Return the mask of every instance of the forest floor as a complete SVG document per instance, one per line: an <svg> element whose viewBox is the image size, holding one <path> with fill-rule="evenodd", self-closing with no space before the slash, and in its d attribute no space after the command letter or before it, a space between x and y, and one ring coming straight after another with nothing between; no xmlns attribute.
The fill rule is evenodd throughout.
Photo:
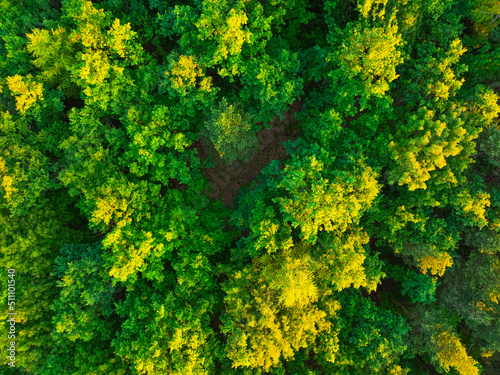
<svg viewBox="0 0 500 375"><path fill-rule="evenodd" d="M289 110L283 113L283 120L278 117L269 122L268 128L262 125L261 129L257 133L257 137L259 141L258 150L246 163L241 160L237 160L230 165L224 165L220 160L215 160L216 164L214 167L206 169L204 175L210 183L211 190L208 194L209 199L220 200L228 207L233 207L234 203L234 198L241 188L251 183L264 167L268 165L272 160L277 160L284 161L288 156L283 145L284 142L291 139L296 140L301 132L294 114L301 111L303 103L303 100L296 100L291 106ZM194 144L197 149L199 157L202 162L210 155L216 155L215 150L208 149L211 145L206 145L199 141Z"/></svg>

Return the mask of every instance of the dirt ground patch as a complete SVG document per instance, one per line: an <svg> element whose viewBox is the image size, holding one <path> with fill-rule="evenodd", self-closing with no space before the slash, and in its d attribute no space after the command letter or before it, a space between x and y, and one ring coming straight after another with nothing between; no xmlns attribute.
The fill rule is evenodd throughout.
<svg viewBox="0 0 500 375"><path fill-rule="evenodd" d="M257 136L259 143L258 150L246 163L238 159L230 165L223 165L220 160L216 160L216 166L205 170L204 175L210 183L212 189L208 194L209 198L215 200L222 200L223 204L229 207L234 206L234 197L241 188L251 183L264 167L268 165L272 160L277 160L284 161L288 156L285 149L282 144L286 141L292 139L297 139L300 133L300 128L298 122L295 117L295 113L301 111L303 102L301 99L294 102L289 110L283 113L284 118L281 121L279 117L274 119L269 123L270 129L263 127L258 131ZM210 150L202 141L194 143L201 161L204 161L209 155L214 155L214 150Z"/></svg>

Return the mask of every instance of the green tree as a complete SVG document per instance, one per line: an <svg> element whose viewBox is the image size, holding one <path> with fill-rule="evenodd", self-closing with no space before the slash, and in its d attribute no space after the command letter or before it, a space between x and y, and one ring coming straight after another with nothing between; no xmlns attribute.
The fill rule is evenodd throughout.
<svg viewBox="0 0 500 375"><path fill-rule="evenodd" d="M409 341L408 335L410 328L403 318L389 311L378 307L372 302L355 290L346 290L339 295L339 301L342 307L338 313L338 320L335 324L339 327L338 342L339 350L335 357L335 361L328 361L321 351L316 357L323 371L333 374L343 374L347 373L358 374L372 373L377 374L407 374L408 370L399 364L401 358L408 349Z"/></svg>
<svg viewBox="0 0 500 375"><path fill-rule="evenodd" d="M224 163L230 164L239 158L247 162L249 158L255 152L258 141L255 132L256 130L251 117L243 111L240 104L229 104L224 97L218 107L212 110L203 130L202 129L201 136L206 138L214 146Z"/></svg>
<svg viewBox="0 0 500 375"><path fill-rule="evenodd" d="M41 371L42 374L87 374L95 371L118 375L130 372L127 364L122 362L113 352L111 346L111 340L119 328L121 323L115 311L115 304L120 288L111 286L111 280L107 272L103 267L102 250L102 245L98 242L90 244L66 244L61 250L61 256L56 259L54 274L59 280L57 284L60 289L60 295L53 303L52 308L54 315L52 336L54 343L51 353Z"/></svg>

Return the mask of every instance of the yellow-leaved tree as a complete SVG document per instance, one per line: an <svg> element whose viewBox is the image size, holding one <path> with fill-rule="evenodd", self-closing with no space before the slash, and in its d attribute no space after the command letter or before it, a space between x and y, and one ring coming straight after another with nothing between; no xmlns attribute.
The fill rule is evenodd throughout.
<svg viewBox="0 0 500 375"><path fill-rule="evenodd" d="M42 83L38 82L29 74L24 77L17 75L7 77L7 84L9 89L15 97L16 103L16 108L21 114L25 114L27 110L35 106L38 100L43 100L43 87Z"/></svg>

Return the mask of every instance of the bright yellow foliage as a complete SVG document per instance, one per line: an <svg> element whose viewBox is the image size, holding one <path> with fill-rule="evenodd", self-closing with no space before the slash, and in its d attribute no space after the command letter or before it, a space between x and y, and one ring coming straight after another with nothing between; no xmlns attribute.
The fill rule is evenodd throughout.
<svg viewBox="0 0 500 375"><path fill-rule="evenodd" d="M23 114L36 103L37 100L43 100L43 86L42 84L32 80L32 76L28 74L25 78L17 74L13 76L7 77L7 83L9 88L14 95L16 100L16 109L20 111L21 114Z"/></svg>
<svg viewBox="0 0 500 375"><path fill-rule="evenodd" d="M398 49L402 42L401 36L397 31L396 23L391 21L392 25L382 28L368 28L360 32L356 29L352 30L347 36L338 54L342 64L342 69L349 77L356 77L363 83L366 96L383 96L389 89L389 83L395 80L399 75L396 74L396 66L402 63L403 59L401 53Z"/></svg>
<svg viewBox="0 0 500 375"><path fill-rule="evenodd" d="M451 267L453 265L453 261L450 255L446 252L435 255L427 255L419 259L416 259L423 274L426 274L429 270L432 275L436 275L443 276L445 271L447 267Z"/></svg>
<svg viewBox="0 0 500 375"><path fill-rule="evenodd" d="M398 130L395 137L396 141L392 141L389 145L395 162L393 167L389 174L389 184L396 182L400 185L407 184L410 191L427 188L426 181L432 178L430 172L446 167L448 157L458 155L463 148L463 144L468 138L460 116L464 108L453 105L449 114L440 116L440 118L435 119L437 112L421 106L416 113L408 119L407 125ZM452 181L454 177L450 170L446 170L440 176L444 183L445 176Z"/></svg>
<svg viewBox="0 0 500 375"><path fill-rule="evenodd" d="M244 26L248 23L248 18L244 10L231 8L228 12L218 0L207 0L203 2L203 12L196 23L199 33L198 37L202 40L213 40L216 44L216 49L213 56L213 64L221 64L232 58L236 59L240 58L242 47L244 43L251 43L251 33L249 29ZM229 74L238 74L238 65L233 63L229 64L230 71L223 66L219 71L220 76L226 76Z"/></svg>
<svg viewBox="0 0 500 375"><path fill-rule="evenodd" d="M448 331L444 331L438 336L437 340L439 347L439 352L437 353L437 357L442 367L448 372L450 367L454 367L461 375L478 375L480 370L476 367L477 363L472 357L468 356L465 348L456 335Z"/></svg>
<svg viewBox="0 0 500 375"><path fill-rule="evenodd" d="M126 213L127 209L127 199L120 197L105 196L97 199L96 204L96 209L93 213L92 222L99 223L104 222L107 226L111 220L114 216L116 218L121 216L121 213L125 214L125 218L129 216L124 213Z"/></svg>
<svg viewBox="0 0 500 375"><path fill-rule="evenodd" d="M122 25L119 19L115 19L113 23L112 28L108 31L109 39L108 43L112 50L116 52L120 57L125 57L126 45L124 43L132 39L135 34L131 29L130 23Z"/></svg>
<svg viewBox="0 0 500 375"><path fill-rule="evenodd" d="M457 202L459 206L464 212L466 216L471 218L477 225L481 227L487 224L486 213L486 207L490 207L490 195L485 192L477 192L473 197L469 191L463 191L458 194L456 202Z"/></svg>
<svg viewBox="0 0 500 375"><path fill-rule="evenodd" d="M110 68L110 64L109 59L107 53L101 50L97 50L95 51L90 51L82 54L82 60L86 62L84 66L79 72L80 78L89 84L98 84L103 83L108 76Z"/></svg>
<svg viewBox="0 0 500 375"><path fill-rule="evenodd" d="M1 157L0 158L0 174L2 177L2 187L4 188L5 192L4 198L8 200L10 198L11 194L16 192L17 190L14 185L14 179L13 177L8 175L8 168L7 168L5 160Z"/></svg>
<svg viewBox="0 0 500 375"><path fill-rule="evenodd" d="M288 308L301 308L308 304L316 301L318 297L318 291L314 282L311 264L312 260L307 256L300 258L295 258L287 256L280 268L276 273L270 283L270 287L280 291L279 302L284 306Z"/></svg>
<svg viewBox="0 0 500 375"><path fill-rule="evenodd" d="M226 59L230 55L238 55L241 51L242 44L246 42L250 43L251 32L248 30L243 30L241 27L247 23L248 19L245 13L241 10L231 9L227 18L226 24L224 28L220 30L221 38L216 54L220 60Z"/></svg>
<svg viewBox="0 0 500 375"><path fill-rule="evenodd" d="M367 244L369 240L369 236L361 230L357 229L358 230L348 231L341 236L330 235L327 241L319 240L319 243L323 246L322 255L318 262L321 265L317 272L318 277L332 282L327 287L339 292L344 289L352 287L357 289L363 287L370 291L376 290L377 286L377 280L373 280L366 276L365 262L367 255L363 246Z"/></svg>
<svg viewBox="0 0 500 375"><path fill-rule="evenodd" d="M234 367L249 367L254 368L259 367L267 371L273 366L277 365L281 358L292 358L296 350L310 345L320 332L329 330L331 324L325 319L326 315L313 304L303 308L281 311L267 293L265 285L255 285L249 301L241 293L239 289L228 290L226 300L228 307L227 312L235 322L235 329L231 332L227 332L229 341L228 356L232 361Z"/></svg>
<svg viewBox="0 0 500 375"><path fill-rule="evenodd" d="M79 27L77 31L73 32L72 37L74 41L80 41L84 47L91 49L98 49L103 48L106 44L101 31L101 24L106 16L104 10L95 8L91 1L82 0L81 3L81 7L80 12L75 15L75 21L79 22Z"/></svg>
<svg viewBox="0 0 500 375"><path fill-rule="evenodd" d="M456 78L452 68L454 63L457 63L460 56L466 52L466 50L462 45L460 39L456 39L451 43L450 48L446 53L446 57L440 60L432 59L429 63L428 67L434 77L435 75L438 79L431 78L427 84L427 94L434 96L435 100L448 100L452 91L455 92L460 88L465 80L464 79L458 80Z"/></svg>
<svg viewBox="0 0 500 375"><path fill-rule="evenodd" d="M371 12L374 21L376 18L382 18L384 17L388 0L362 0L358 2L358 8L364 18L369 18Z"/></svg>
<svg viewBox="0 0 500 375"><path fill-rule="evenodd" d="M279 203L282 211L293 227L300 227L303 240L312 241L316 238L319 231L345 231L349 225L356 222L361 215L371 204L379 192L379 186L376 180L374 171L362 163L358 163L355 172L350 175L354 180L348 184L340 176L332 181L318 176L325 167L322 161L318 160L315 155L304 159L304 164L292 164L285 167L286 178L281 182L280 187L286 188L289 192L290 198L281 197L274 200ZM295 182L295 177L305 172L306 183L303 177ZM297 168L305 168L301 170Z"/></svg>
<svg viewBox="0 0 500 375"><path fill-rule="evenodd" d="M187 56L181 55L178 60L178 61L174 63L170 72L166 72L167 75L171 76L172 84L173 87L179 90L184 90L188 88L194 88L196 83L196 78L202 75L202 69L193 56Z"/></svg>
<svg viewBox="0 0 500 375"><path fill-rule="evenodd" d="M113 265L109 271L109 275L119 281L125 281L131 275L137 272L144 264L146 256L150 254L155 248L154 242L155 238L152 237L152 233L141 231L138 233L134 233L130 225L123 228L115 228L112 232L108 233L103 242L104 247L111 248L115 256Z"/></svg>

